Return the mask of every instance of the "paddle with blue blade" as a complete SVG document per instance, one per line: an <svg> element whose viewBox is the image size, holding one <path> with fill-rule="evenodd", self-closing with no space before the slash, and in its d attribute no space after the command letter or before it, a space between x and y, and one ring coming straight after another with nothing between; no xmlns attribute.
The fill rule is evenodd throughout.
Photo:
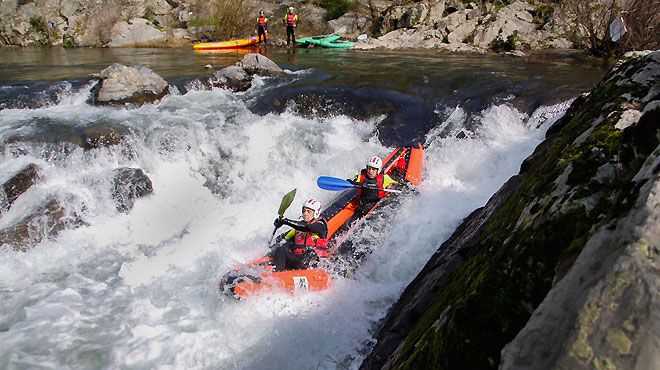
<svg viewBox="0 0 660 370"><path fill-rule="evenodd" d="M288 193L283 197L279 208L278 213L280 219L283 218L285 212L294 200L296 192L296 189L294 189ZM278 227L275 227L268 244L270 246L274 237Z"/></svg>
<svg viewBox="0 0 660 370"><path fill-rule="evenodd" d="M358 184L354 184L346 180L338 178L326 176L320 176L317 180L317 184L321 189L333 191L341 191L346 189L359 187L367 189L371 189L394 193L401 193L401 190L381 188L369 186Z"/></svg>

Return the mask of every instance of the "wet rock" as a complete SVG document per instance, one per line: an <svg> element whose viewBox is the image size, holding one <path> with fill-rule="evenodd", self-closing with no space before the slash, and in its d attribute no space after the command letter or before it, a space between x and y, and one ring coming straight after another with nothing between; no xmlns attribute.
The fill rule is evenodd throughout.
<svg viewBox="0 0 660 370"><path fill-rule="evenodd" d="M140 66L126 66L116 63L101 71L100 76L101 80L94 90L94 103L101 105L117 105L129 103L138 104L142 104L155 101L166 95L168 84L164 79L148 68Z"/></svg>
<svg viewBox="0 0 660 370"><path fill-rule="evenodd" d="M124 167L113 170L113 196L116 202L117 209L121 212L126 212L132 209L136 200L153 192L152 182L149 178L141 169L135 168L128 168Z"/></svg>
<svg viewBox="0 0 660 370"><path fill-rule="evenodd" d="M66 228L73 228L81 226L83 222L77 215L68 216L64 207L56 199L51 199L44 205L31 214L12 226L6 228L0 231L0 247L6 246L10 245L15 251L26 251L38 244L45 238L53 238Z"/></svg>
<svg viewBox="0 0 660 370"><path fill-rule="evenodd" d="M253 53L245 55L243 59L234 65L226 67L214 73L212 78L209 80L209 84L214 87L220 87L235 91L246 91L251 87L252 81L251 75L268 76L280 76L285 74L283 70L274 62L261 54Z"/></svg>
<svg viewBox="0 0 660 370"><path fill-rule="evenodd" d="M6 205L2 204L2 209L8 209L20 195L27 191L31 186L35 184L39 176L39 167L35 164L30 164L20 170L6 182L2 185L2 189L6 197Z"/></svg>
<svg viewBox="0 0 660 370"><path fill-rule="evenodd" d="M256 53L250 53L245 55L241 61L236 64L237 66L241 68L247 73L251 75L272 76L283 75L284 71L275 63L271 60L263 55Z"/></svg>
<svg viewBox="0 0 660 370"><path fill-rule="evenodd" d="M236 65L232 65L224 68L214 73L211 83L213 86L226 88L235 91L245 91L249 89L251 85L251 77L244 69Z"/></svg>

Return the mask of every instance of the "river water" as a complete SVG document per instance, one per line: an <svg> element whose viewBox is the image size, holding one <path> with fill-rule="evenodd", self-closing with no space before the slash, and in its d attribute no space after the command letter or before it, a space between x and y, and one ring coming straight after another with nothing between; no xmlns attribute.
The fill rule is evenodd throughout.
<svg viewBox="0 0 660 370"><path fill-rule="evenodd" d="M603 68L563 62L527 63L505 57L453 56L415 52L364 52L321 50L272 50L266 55L288 71L285 78L257 78L248 92L232 93L221 89L205 90L197 80L205 75L204 66L223 67L240 60L242 53L195 54L186 49L0 49L0 181L4 182L29 162L41 167L40 180L0 217L0 230L17 223L49 198L59 199L69 214L77 214L85 223L44 240L26 253L0 246L0 368L271 369L358 368L372 342L378 322L433 253L467 214L484 203L518 169L523 159L541 142L548 127L565 112L571 98L590 89L604 74ZM264 255L281 196L296 187L299 194L285 216L296 219L301 203L311 195L327 204L336 194L318 189L314 182L319 175L351 177L372 154L386 155L393 147L418 142L426 145L424 179L417 195L406 196L388 216L362 226L351 238L373 251L351 278L337 277L328 291L291 296L276 292L237 301L217 293L215 280L236 265ZM86 77L115 62L148 66L177 87L160 102L139 107L97 107L87 104L94 82ZM140 167L153 181L154 194L137 201L130 213L118 213L111 197L112 170L118 167ZM77 131L91 124L119 125L130 130L129 138L118 146L86 150L69 143Z"/></svg>

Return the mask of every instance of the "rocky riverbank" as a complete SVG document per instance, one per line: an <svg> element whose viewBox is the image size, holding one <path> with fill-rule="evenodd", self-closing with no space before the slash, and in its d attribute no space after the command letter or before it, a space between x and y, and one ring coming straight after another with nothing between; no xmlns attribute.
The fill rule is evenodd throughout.
<svg viewBox="0 0 660 370"><path fill-rule="evenodd" d="M521 166L520 173L512 178L481 208L473 212L438 250L383 320L374 349L361 366L366 369L403 368L483 369L488 368L523 369L652 368L660 362L658 341L660 302L658 298L659 227L660 131L657 124L660 120L660 51L618 63L591 92L577 98L563 118L550 129L545 140Z"/></svg>
<svg viewBox="0 0 660 370"><path fill-rule="evenodd" d="M423 48L484 53L489 51L513 53L520 56L523 51L553 48L570 48L575 45L569 38L575 27L560 15L556 4L520 1L468 2L453 0L429 1L383 1L359 0L340 18L327 21L329 10L309 2L296 4L301 21L298 31L300 36L334 32L348 39L356 39L361 35L355 49L388 48ZM263 9L271 19L270 36L271 44L281 45L285 37L280 21L287 4L269 1L246 1L231 14L214 15L193 1L136 0L116 0L100 3L89 0L62 1L46 0L19 1L1 0L0 5L0 45L62 45L66 47L161 47L186 46L197 40L216 38L246 37L254 32L254 18L258 9ZM230 27L211 26L220 16L235 19Z"/></svg>

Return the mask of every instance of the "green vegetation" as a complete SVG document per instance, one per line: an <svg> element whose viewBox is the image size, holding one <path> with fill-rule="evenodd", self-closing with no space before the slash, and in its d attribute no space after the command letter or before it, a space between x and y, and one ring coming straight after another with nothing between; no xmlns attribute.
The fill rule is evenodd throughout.
<svg viewBox="0 0 660 370"><path fill-rule="evenodd" d="M502 8L510 4L512 2L509 0L495 0L493 3L495 12L496 11L498 11Z"/></svg>
<svg viewBox="0 0 660 370"><path fill-rule="evenodd" d="M44 18L40 16L31 16L29 22L33 31L40 33L47 33L47 26L46 22Z"/></svg>
<svg viewBox="0 0 660 370"><path fill-rule="evenodd" d="M77 47L77 45L74 38L72 36L68 36L66 35L64 36L63 37L63 44L62 44L64 48L73 48Z"/></svg>
<svg viewBox="0 0 660 370"><path fill-rule="evenodd" d="M324 18L327 21L339 18L340 17L355 8L356 4L355 1L347 0L316 0L315 3L320 6L326 9L326 14Z"/></svg>
<svg viewBox="0 0 660 370"><path fill-rule="evenodd" d="M490 45L491 49L497 52L507 52L512 51L516 49L516 45L518 45L519 41L518 31L514 31L513 33L506 38L506 41L499 38L495 39Z"/></svg>
<svg viewBox="0 0 660 370"><path fill-rule="evenodd" d="M548 4L542 3L538 3L529 11L533 16L533 23L536 24L536 29L539 30L543 29L546 24L551 20L554 13L554 8Z"/></svg>

